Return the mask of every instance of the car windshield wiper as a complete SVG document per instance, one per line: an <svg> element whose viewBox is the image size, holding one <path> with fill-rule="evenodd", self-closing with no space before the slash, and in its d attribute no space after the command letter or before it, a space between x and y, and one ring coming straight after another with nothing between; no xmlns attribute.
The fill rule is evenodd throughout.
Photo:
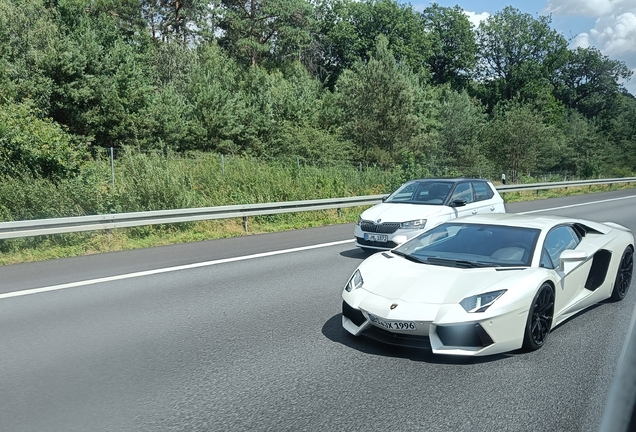
<svg viewBox="0 0 636 432"><path fill-rule="evenodd" d="M460 260L448 259L436 257L430 257L426 260L432 264L449 265L461 268L474 268L493 267L497 267L500 265L490 262L478 261Z"/></svg>
<svg viewBox="0 0 636 432"><path fill-rule="evenodd" d="M429 264L426 259L422 259L409 254L407 254L403 252L393 250L392 253L399 256L404 257L404 258L412 261L415 262L423 264Z"/></svg>

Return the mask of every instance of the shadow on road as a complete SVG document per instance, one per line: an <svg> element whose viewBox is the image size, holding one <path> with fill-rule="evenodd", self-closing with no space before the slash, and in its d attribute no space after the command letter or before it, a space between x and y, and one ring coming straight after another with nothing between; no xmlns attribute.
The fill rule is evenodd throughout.
<svg viewBox="0 0 636 432"><path fill-rule="evenodd" d="M355 248L343 251L339 255L346 258L351 258L360 260L361 261L367 258L373 254L372 252L366 252L359 248L355 247Z"/></svg>
<svg viewBox="0 0 636 432"><path fill-rule="evenodd" d="M336 314L325 323L322 328L323 335L333 342L341 344L358 351L367 354L408 359L414 361L438 364L471 365L482 363L486 363L503 359L512 356L509 354L505 354L482 357L468 357L435 355L430 351L383 344L363 336L355 337L342 328L341 321L342 314Z"/></svg>

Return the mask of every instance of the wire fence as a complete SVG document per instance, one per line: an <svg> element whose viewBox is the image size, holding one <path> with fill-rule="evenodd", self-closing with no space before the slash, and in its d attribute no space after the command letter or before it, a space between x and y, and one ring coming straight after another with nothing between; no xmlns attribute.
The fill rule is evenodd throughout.
<svg viewBox="0 0 636 432"><path fill-rule="evenodd" d="M196 152L175 152L171 150L159 150L128 148L99 148L91 149L96 160L109 161L111 183L114 185L117 172L117 160L131 153L150 157L163 158L167 161L173 160L190 161L196 164L196 159L203 157L208 161L215 158L218 162L217 169L223 176L233 169L237 160L251 159L260 163L272 165L287 171L296 171L298 175L315 175L318 170L340 171L344 176L356 176L366 172L376 173L381 171L395 174L399 183L413 178L444 177L448 178L463 177L479 178L489 180L496 184L502 184L578 180L582 179L565 170L545 172L520 172L509 169L503 170L490 167L464 166L451 166L436 163L404 165L397 164L389 168L381 168L374 164L363 161L337 161L313 160L298 156L291 155L283 158L254 157Z"/></svg>

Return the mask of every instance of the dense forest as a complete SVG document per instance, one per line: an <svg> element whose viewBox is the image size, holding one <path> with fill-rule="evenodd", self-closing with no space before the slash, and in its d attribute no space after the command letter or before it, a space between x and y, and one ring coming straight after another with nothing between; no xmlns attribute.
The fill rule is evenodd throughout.
<svg viewBox="0 0 636 432"><path fill-rule="evenodd" d="M125 150L183 155L194 152L323 165L336 164L383 169L417 166L432 175L490 175L507 172L512 179L531 173L560 173L580 177L632 175L636 170L636 100L621 84L632 74L623 62L606 57L594 47L569 49L569 40L552 28L550 16L533 16L508 6L474 28L460 7L442 7L434 3L420 12L409 5L390 0L0 0L0 179L43 179L54 182L79 176L83 166L112 146L121 155Z"/></svg>

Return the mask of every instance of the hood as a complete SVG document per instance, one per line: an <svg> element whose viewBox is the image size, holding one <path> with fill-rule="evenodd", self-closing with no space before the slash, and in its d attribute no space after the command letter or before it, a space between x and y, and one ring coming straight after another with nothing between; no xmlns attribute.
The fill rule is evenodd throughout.
<svg viewBox="0 0 636 432"><path fill-rule="evenodd" d="M436 215L445 214L449 214L453 211L450 207L438 205L424 205L401 203L403 204L382 203L374 206L368 209L362 213L361 218L367 220L375 222L380 218L383 223L390 222L403 222L412 220L429 218Z"/></svg>
<svg viewBox="0 0 636 432"><path fill-rule="evenodd" d="M485 292L508 288L515 285L519 279L525 277L525 271L513 269L498 271L493 268L481 268L467 269L416 263L398 256L391 255L384 253L377 253L363 262L359 267L364 282L363 289L379 296L389 299L415 303L440 304L457 303L466 297ZM497 285L507 280L505 284ZM388 255L394 258L386 258Z"/></svg>

